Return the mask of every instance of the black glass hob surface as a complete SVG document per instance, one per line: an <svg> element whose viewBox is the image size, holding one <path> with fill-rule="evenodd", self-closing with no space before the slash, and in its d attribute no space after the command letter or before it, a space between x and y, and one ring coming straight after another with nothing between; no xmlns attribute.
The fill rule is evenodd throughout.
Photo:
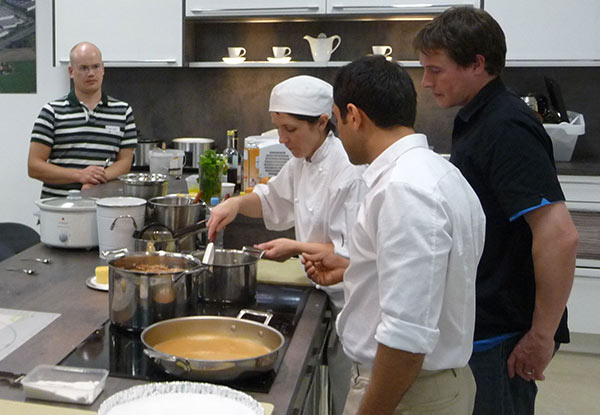
<svg viewBox="0 0 600 415"><path fill-rule="evenodd" d="M139 332L127 331L112 325L108 321L92 333L65 358L58 364L66 366L109 369L110 376L153 381L182 380L166 373L151 359L145 355ZM273 317L269 325L281 332L285 339L285 343L272 370L260 375L234 381L222 382L222 384L247 392L268 393L282 361L309 294L309 289L304 287L264 284L257 284L256 300L252 304L238 305L218 305L207 303L200 303L197 315L214 315L236 317L241 308L246 308L273 313ZM249 316L244 318L259 320Z"/></svg>

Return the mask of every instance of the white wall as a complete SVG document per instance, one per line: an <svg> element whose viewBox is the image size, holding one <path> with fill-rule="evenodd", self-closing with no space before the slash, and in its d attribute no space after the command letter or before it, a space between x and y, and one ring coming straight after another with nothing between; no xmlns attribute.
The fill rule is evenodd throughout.
<svg viewBox="0 0 600 415"><path fill-rule="evenodd" d="M0 94L0 216L0 222L17 222L27 224L39 231L39 227L33 225L38 221L32 214L37 210L34 201L40 198L41 183L28 177L27 170L27 160L31 130L35 119L44 104L67 93L69 88L69 80L65 66L56 68L52 67L52 41L53 37L52 18L52 1L38 0L36 4L37 84L37 94Z"/></svg>

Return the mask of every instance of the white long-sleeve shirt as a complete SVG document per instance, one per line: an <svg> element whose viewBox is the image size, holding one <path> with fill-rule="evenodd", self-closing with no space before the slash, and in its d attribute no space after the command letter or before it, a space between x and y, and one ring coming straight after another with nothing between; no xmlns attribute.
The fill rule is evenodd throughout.
<svg viewBox="0 0 600 415"><path fill-rule="evenodd" d="M458 169L428 148L426 136L419 134L412 134L399 140L383 152L364 172L363 177L369 190L361 206L351 235L350 264L344 275L346 303L337 321L337 329L347 355L354 361L366 364L373 364L379 342L391 348L425 355L423 369L436 370L466 366L472 350L475 310L475 279L477 266L484 246L485 217L477 196Z"/></svg>
<svg viewBox="0 0 600 415"><path fill-rule="evenodd" d="M266 184L258 184L253 191L261 198L262 212L266 227L271 230L284 230L295 226L296 240L303 242L333 243L336 253L348 257L349 233L355 221L358 209L366 191L361 175L366 167L351 164L340 140L330 133L324 142L315 152L310 161L303 158L292 158L283 167L279 173ZM326 287L320 287L327 293L337 309L341 309L344 301L342 283Z"/></svg>

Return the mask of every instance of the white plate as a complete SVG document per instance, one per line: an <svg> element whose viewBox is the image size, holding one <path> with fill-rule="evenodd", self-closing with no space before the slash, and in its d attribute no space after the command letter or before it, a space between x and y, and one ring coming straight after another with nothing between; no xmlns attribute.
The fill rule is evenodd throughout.
<svg viewBox="0 0 600 415"><path fill-rule="evenodd" d="M224 386L205 383L187 382L160 382L135 386L112 395L101 404L98 410L98 415L142 414L146 415L183 414L209 414L213 413L237 415L264 415L264 410L260 403L247 394Z"/></svg>
<svg viewBox="0 0 600 415"><path fill-rule="evenodd" d="M97 290L104 291L108 291L109 285L107 284L100 284L98 283L95 275L94 276L88 277L85 282L88 287Z"/></svg>
<svg viewBox="0 0 600 415"><path fill-rule="evenodd" d="M247 59L244 57L223 57L222 59L225 63L232 64L238 64L243 62Z"/></svg>
<svg viewBox="0 0 600 415"><path fill-rule="evenodd" d="M267 57L267 60L271 63L277 63L281 64L290 62L291 61L291 57L290 56L286 56L286 57L279 58L271 57Z"/></svg>

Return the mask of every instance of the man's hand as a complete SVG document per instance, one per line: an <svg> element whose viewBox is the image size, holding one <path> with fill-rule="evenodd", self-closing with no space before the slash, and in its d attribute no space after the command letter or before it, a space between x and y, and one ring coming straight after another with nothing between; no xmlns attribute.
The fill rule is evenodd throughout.
<svg viewBox="0 0 600 415"><path fill-rule="evenodd" d="M263 251L264 251L263 257L267 259L273 260L277 261L282 262L299 253L297 245L298 245L297 241L286 238L279 238L274 240L254 245L254 247Z"/></svg>
<svg viewBox="0 0 600 415"><path fill-rule="evenodd" d="M522 337L513 350L508 360L508 367L509 377L512 378L517 374L526 381L537 380L541 381L545 379L543 372L551 360L554 352L555 343L552 337L547 338L543 338L530 330Z"/></svg>
<svg viewBox="0 0 600 415"><path fill-rule="evenodd" d="M89 166L84 169L78 171L77 179L78 183L95 185L108 182L104 168L101 166Z"/></svg>
<svg viewBox="0 0 600 415"><path fill-rule="evenodd" d="M320 285L326 286L335 284L342 281L344 273L349 264L349 260L347 258L337 255L332 252L319 252L314 254L302 253L302 260L307 274L311 280Z"/></svg>

